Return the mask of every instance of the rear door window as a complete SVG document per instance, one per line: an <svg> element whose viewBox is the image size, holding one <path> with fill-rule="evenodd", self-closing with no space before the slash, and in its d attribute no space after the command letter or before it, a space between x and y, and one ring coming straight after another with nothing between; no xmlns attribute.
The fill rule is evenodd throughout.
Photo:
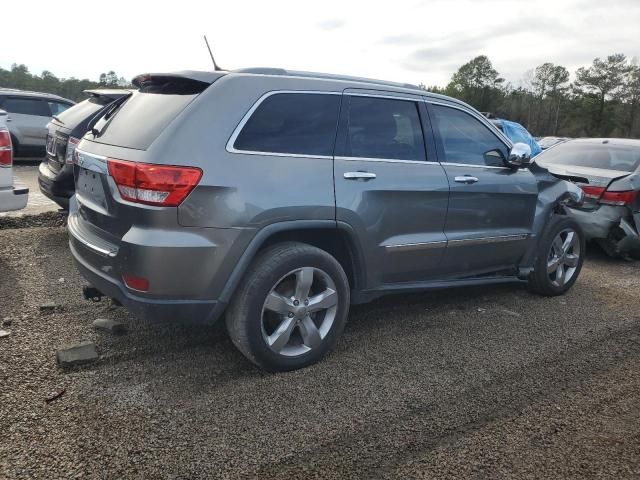
<svg viewBox="0 0 640 480"><path fill-rule="evenodd" d="M346 157L410 160L425 161L426 157L424 141L417 103L409 100L400 100L361 96L351 96L349 103L346 146Z"/></svg>
<svg viewBox="0 0 640 480"><path fill-rule="evenodd" d="M241 151L318 156L332 156L335 140L341 96L337 94L299 93L276 93L263 100L240 131L233 145L235 149Z"/></svg>
<svg viewBox="0 0 640 480"><path fill-rule="evenodd" d="M47 103L39 99L24 98L14 97L8 97L4 104L4 108L8 113L20 114L49 117L51 114Z"/></svg>
<svg viewBox="0 0 640 480"><path fill-rule="evenodd" d="M458 109L439 105L432 105L431 110L434 124L439 136L444 156L440 160L447 163L453 163L469 165L504 167L503 158L507 158L508 152L507 146L494 135L487 126L473 116Z"/></svg>

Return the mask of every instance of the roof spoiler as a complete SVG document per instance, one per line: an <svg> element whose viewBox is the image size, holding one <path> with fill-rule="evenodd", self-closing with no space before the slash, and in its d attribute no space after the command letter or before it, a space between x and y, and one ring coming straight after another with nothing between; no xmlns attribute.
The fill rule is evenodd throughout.
<svg viewBox="0 0 640 480"><path fill-rule="evenodd" d="M131 94L132 90L124 89L87 89L82 92L91 97L106 97L113 100L116 100L124 96Z"/></svg>
<svg viewBox="0 0 640 480"><path fill-rule="evenodd" d="M221 72L193 71L187 70L188 71L183 71L167 73L147 73L136 76L132 81L133 86L139 88L143 88L147 85L169 81L176 81L183 80L202 83L209 85L226 73Z"/></svg>

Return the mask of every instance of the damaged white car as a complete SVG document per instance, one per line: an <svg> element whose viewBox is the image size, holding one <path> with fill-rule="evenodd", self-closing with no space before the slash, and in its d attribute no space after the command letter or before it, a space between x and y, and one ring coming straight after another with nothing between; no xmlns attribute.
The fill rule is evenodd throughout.
<svg viewBox="0 0 640 480"><path fill-rule="evenodd" d="M583 206L568 208L568 213L576 219L581 226L588 240L595 240L610 256L640 258L640 140L624 139L577 139L561 143L546 150L536 158L536 163L548 169L550 173L560 178L574 182L581 187L585 194Z"/></svg>

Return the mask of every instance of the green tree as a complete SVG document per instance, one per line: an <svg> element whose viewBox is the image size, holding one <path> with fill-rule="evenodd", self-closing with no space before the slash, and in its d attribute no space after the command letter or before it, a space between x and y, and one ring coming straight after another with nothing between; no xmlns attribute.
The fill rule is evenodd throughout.
<svg viewBox="0 0 640 480"><path fill-rule="evenodd" d="M471 104L480 110L486 111L492 109L490 108L501 95L499 86L505 81L494 68L488 57L484 55L480 55L460 67L454 75L445 90L447 94L458 97Z"/></svg>
<svg viewBox="0 0 640 480"><path fill-rule="evenodd" d="M577 91L586 97L591 96L596 100L595 118L593 120L592 129L602 134L607 134L610 129L609 125L605 126L605 109L607 100L616 100L620 98L625 79L629 71L626 55L619 53L608 56L604 61L599 58L595 58L592 65L587 68L581 67L576 72L576 78L575 87Z"/></svg>

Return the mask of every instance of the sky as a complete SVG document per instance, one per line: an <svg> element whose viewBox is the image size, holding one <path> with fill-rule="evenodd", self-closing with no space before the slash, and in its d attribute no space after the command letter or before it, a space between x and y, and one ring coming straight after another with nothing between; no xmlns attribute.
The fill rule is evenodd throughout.
<svg viewBox="0 0 640 480"><path fill-rule="evenodd" d="M209 70L212 64L201 35L207 35L218 64L225 69L252 67L273 67L361 76L417 84L444 86L460 65L480 54L488 55L500 75L517 86L527 71L544 62L564 65L573 73L578 67L590 64L593 58L619 52L640 59L640 0L413 0L375 1L323 0L315 2L267 0L262 1L236 0L229 1L159 0L153 2L112 0L96 3L85 0L60 0L56 2L35 0L4 0L2 7L3 22L0 46L0 67L8 68L14 63L25 63L34 74L47 70L62 78L75 77L97 80L100 73L112 70L128 79L145 72L160 72L186 69Z"/></svg>

